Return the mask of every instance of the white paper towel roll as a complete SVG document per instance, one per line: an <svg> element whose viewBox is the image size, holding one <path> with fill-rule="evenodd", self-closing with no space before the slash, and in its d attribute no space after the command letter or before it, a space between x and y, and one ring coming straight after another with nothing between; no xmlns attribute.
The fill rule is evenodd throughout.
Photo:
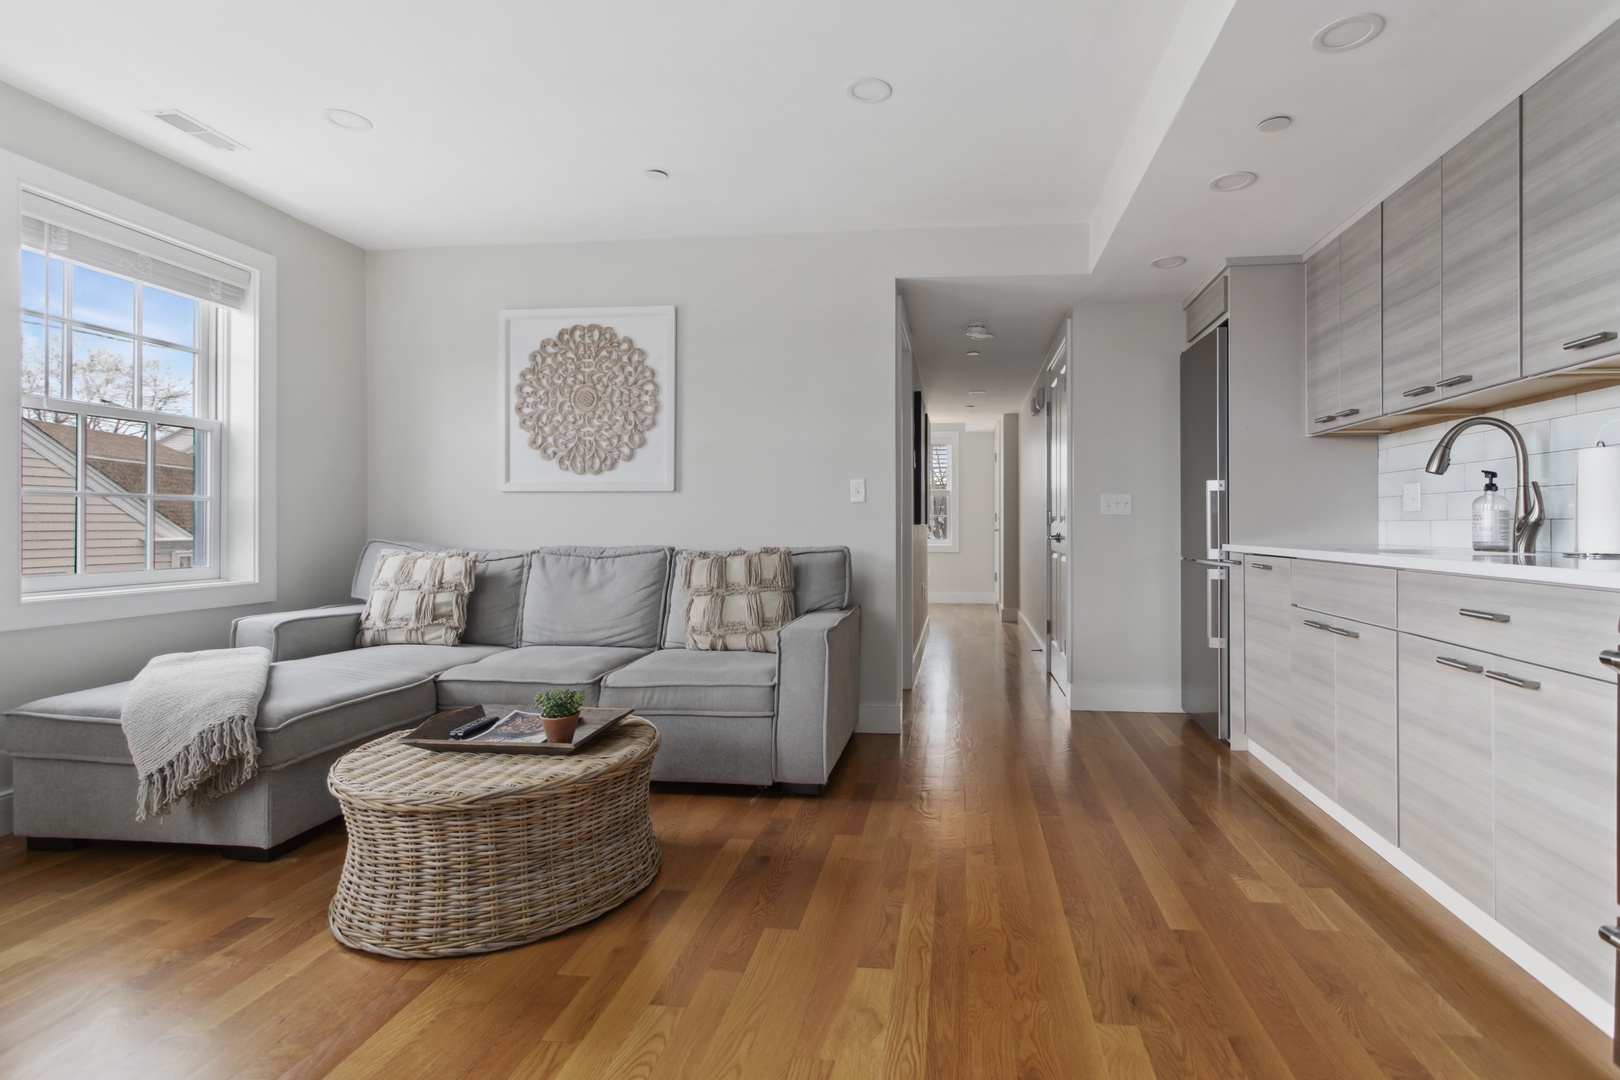
<svg viewBox="0 0 1620 1080"><path fill-rule="evenodd" d="M1576 551L1589 554L1620 554L1620 446L1601 446L1579 449L1577 456L1576 527Z"/></svg>

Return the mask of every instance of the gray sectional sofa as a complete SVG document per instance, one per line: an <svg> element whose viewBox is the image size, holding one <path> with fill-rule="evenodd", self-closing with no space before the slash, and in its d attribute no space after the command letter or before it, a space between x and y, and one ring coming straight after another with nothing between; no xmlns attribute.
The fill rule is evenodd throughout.
<svg viewBox="0 0 1620 1080"><path fill-rule="evenodd" d="M686 651L677 552L668 547L553 547L524 551L482 551L460 646L396 645L353 648L362 604L251 616L234 623L233 645L264 645L274 660L259 712L260 774L238 791L206 806L183 806L162 819L135 821L135 774L118 720L128 682L47 698L13 709L0 732L0 748L14 757L16 831L36 848L65 846L94 838L217 845L236 857L270 858L340 812L325 786L327 769L343 752L378 735L413 725L439 709L474 704L529 705L538 690L563 687L583 689L587 704L631 708L658 726L662 739L653 779L818 790L826 783L854 728L858 709L860 611L852 602L847 548L793 549L796 618L780 632L778 654ZM363 600L381 549L435 550L427 545L371 540L358 560L352 596Z"/></svg>

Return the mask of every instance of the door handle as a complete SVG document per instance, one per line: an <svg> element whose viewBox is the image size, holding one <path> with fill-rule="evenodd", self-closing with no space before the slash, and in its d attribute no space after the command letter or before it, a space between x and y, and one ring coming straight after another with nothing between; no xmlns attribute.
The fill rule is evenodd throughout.
<svg viewBox="0 0 1620 1080"><path fill-rule="evenodd" d="M1599 658L1601 663L1612 668L1620 668L1620 651L1612 650L1603 650L1600 654Z"/></svg>
<svg viewBox="0 0 1620 1080"><path fill-rule="evenodd" d="M1510 616L1506 614L1490 612L1476 609L1460 608L1457 613L1461 616L1486 621L1491 621L1499 623L1510 623Z"/></svg>
<svg viewBox="0 0 1620 1080"><path fill-rule="evenodd" d="M1207 480L1205 501L1206 517L1205 537L1206 541L1207 557L1217 559L1221 557L1221 549L1219 514L1219 494L1225 490L1225 482L1221 480Z"/></svg>
<svg viewBox="0 0 1620 1080"><path fill-rule="evenodd" d="M1492 670L1484 671L1485 676L1490 679L1520 688L1534 690L1540 689L1541 682L1526 679L1509 674Z"/></svg>
<svg viewBox="0 0 1620 1080"><path fill-rule="evenodd" d="M1318 621L1306 619L1302 623L1307 627L1319 630L1328 631L1332 629L1329 625Z"/></svg>
<svg viewBox="0 0 1620 1080"><path fill-rule="evenodd" d="M1350 630L1345 628L1329 626L1328 631L1338 636L1350 638L1359 638L1359 632Z"/></svg>
<svg viewBox="0 0 1620 1080"><path fill-rule="evenodd" d="M1049 540L1061 543L1066 539L1065 535L1061 533L1049 534Z"/></svg>
<svg viewBox="0 0 1620 1080"><path fill-rule="evenodd" d="M1339 419L1351 417L1359 414L1361 410L1358 408L1351 408L1339 412L1335 414L1334 419Z"/></svg>
<svg viewBox="0 0 1620 1080"><path fill-rule="evenodd" d="M1442 388L1449 388L1467 383L1472 381L1474 377L1472 374L1462 374L1437 381L1436 386Z"/></svg>
<svg viewBox="0 0 1620 1080"><path fill-rule="evenodd" d="M1206 625L1209 649L1223 649L1227 646L1219 624L1220 604L1219 587L1227 572L1222 568L1213 567L1206 570Z"/></svg>
<svg viewBox="0 0 1620 1080"><path fill-rule="evenodd" d="M1337 414L1330 414L1321 417L1315 418L1312 423L1319 424L1331 423L1338 418Z"/></svg>
<svg viewBox="0 0 1620 1080"><path fill-rule="evenodd" d="M1274 569L1273 564L1255 562L1251 561L1247 565L1254 567L1255 569L1267 571Z"/></svg>
<svg viewBox="0 0 1620 1080"><path fill-rule="evenodd" d="M1614 947L1620 950L1620 926L1601 926L1598 932L1600 939Z"/></svg>
<svg viewBox="0 0 1620 1080"><path fill-rule="evenodd" d="M1454 669L1471 673L1480 673L1485 670L1482 666L1453 658L1440 656L1435 658L1437 663Z"/></svg>
<svg viewBox="0 0 1620 1080"><path fill-rule="evenodd" d="M1437 385L1423 385L1402 392L1402 396L1408 398L1412 398L1425 395L1432 393L1437 389Z"/></svg>
<svg viewBox="0 0 1620 1080"><path fill-rule="evenodd" d="M1578 338L1563 344L1561 349L1568 350L1577 350L1586 348L1594 345L1613 340L1617 337L1617 333L1610 331L1604 331Z"/></svg>

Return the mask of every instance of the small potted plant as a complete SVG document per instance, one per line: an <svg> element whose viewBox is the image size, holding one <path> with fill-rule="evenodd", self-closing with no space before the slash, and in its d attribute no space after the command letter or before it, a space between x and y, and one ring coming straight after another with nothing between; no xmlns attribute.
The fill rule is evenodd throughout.
<svg viewBox="0 0 1620 1080"><path fill-rule="evenodd" d="M540 692L536 695L535 702L540 713L548 742L556 744L568 744L572 742L579 720L580 709L584 696L581 691L569 689Z"/></svg>

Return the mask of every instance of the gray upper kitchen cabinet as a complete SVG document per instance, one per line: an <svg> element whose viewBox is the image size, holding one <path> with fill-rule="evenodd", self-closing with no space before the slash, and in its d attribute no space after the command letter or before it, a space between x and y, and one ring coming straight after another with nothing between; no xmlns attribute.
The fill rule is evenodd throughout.
<svg viewBox="0 0 1620 1080"><path fill-rule="evenodd" d="M1439 396L1442 367L1442 163L1437 161L1384 201L1383 282L1383 404L1386 414L1425 403Z"/></svg>
<svg viewBox="0 0 1620 1080"><path fill-rule="evenodd" d="M1292 717L1290 627L1291 559L1244 555L1244 704L1246 732L1251 740L1287 762L1292 756Z"/></svg>
<svg viewBox="0 0 1620 1080"><path fill-rule="evenodd" d="M1341 344L1340 313L1340 238L1336 238L1306 261L1306 389L1308 416L1307 432L1330 430L1337 419L1339 396L1339 368Z"/></svg>
<svg viewBox="0 0 1620 1080"><path fill-rule="evenodd" d="M1383 414L1382 399L1383 372L1382 341L1382 207L1376 207L1350 227L1339 237L1340 283L1340 345L1337 416L1344 421L1362 420Z"/></svg>
<svg viewBox="0 0 1620 1080"><path fill-rule="evenodd" d="M1292 740L1285 760L1302 778L1330 798L1336 798L1335 683L1334 637L1324 616L1297 608L1291 611L1290 642L1292 707Z"/></svg>
<svg viewBox="0 0 1620 1080"><path fill-rule="evenodd" d="M1614 950L1596 937L1596 927L1613 921L1616 886L1616 732L1613 684L1493 656L1486 666L1500 681L1492 681L1494 730L1496 919L1593 991L1606 997L1614 987Z"/></svg>
<svg viewBox="0 0 1620 1080"><path fill-rule="evenodd" d="M1442 158L1441 376L1436 383L1442 396L1453 396L1516 379L1521 375L1519 311L1520 265L1520 105L1516 99Z"/></svg>
<svg viewBox="0 0 1620 1080"><path fill-rule="evenodd" d="M1620 352L1620 164L1620 24L1613 25L1523 95L1522 278L1523 368L1525 375L1538 374Z"/></svg>
<svg viewBox="0 0 1620 1080"><path fill-rule="evenodd" d="M1494 912L1493 766L1490 682L1483 677L1487 655L1409 634L1398 634L1399 836L1401 849L1488 914Z"/></svg>

